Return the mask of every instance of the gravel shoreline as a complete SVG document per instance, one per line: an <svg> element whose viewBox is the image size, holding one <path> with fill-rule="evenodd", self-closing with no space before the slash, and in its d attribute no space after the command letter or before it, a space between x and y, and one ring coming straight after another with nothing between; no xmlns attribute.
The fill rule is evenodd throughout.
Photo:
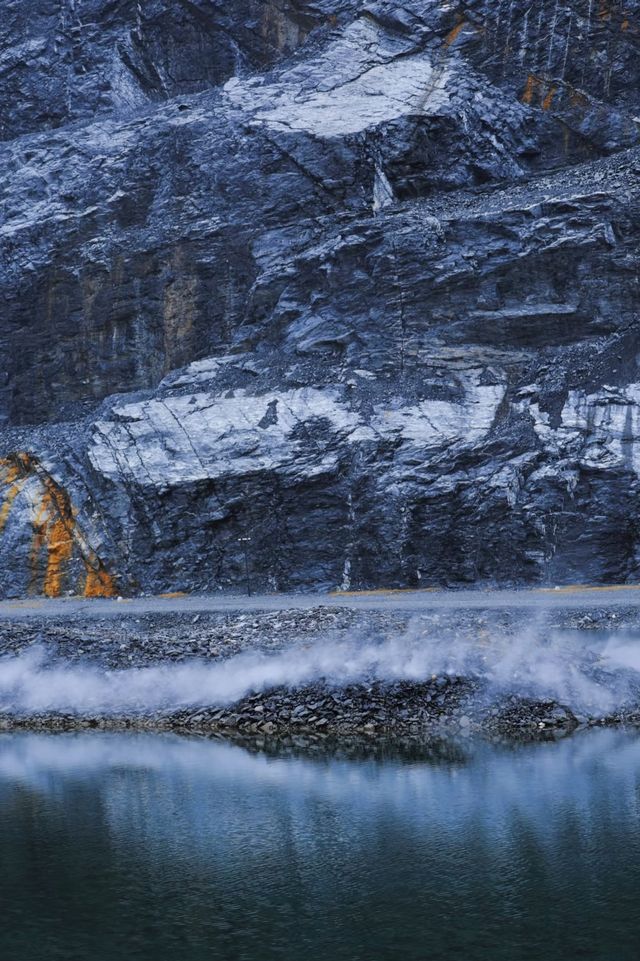
<svg viewBox="0 0 640 961"><path fill-rule="evenodd" d="M393 739L481 735L499 739L548 739L566 735L587 726L617 724L640 725L640 697L605 715L590 716L550 699L535 700L518 692L490 692L479 676L436 674L418 681L369 679L343 684L321 678L309 683L250 691L232 704L206 704L157 710L140 709L124 712L80 712L52 709L25 712L14 709L8 696L0 706L0 730L115 730L176 731L229 736ZM515 637L530 626L531 615L524 612L459 612L453 625L450 613L414 615L398 612L367 612L321 607L259 614L151 615L102 620L85 616L57 622L33 620L26 624L0 620L0 660L16 657L35 647L47 649L47 664L83 666L107 670L116 685L119 670L174 664L216 664L250 651L269 656L286 651L296 652L325 641L338 642L358 637L401 638L409 631L449 632L482 640L490 657L492 631ZM602 631L640 635L640 619L636 607L625 610L557 611L540 618L540 631Z"/></svg>

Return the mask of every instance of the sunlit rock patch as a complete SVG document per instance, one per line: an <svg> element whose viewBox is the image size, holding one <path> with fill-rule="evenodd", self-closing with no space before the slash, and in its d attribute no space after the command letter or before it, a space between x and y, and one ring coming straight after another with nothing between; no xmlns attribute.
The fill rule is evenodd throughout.
<svg viewBox="0 0 640 961"><path fill-rule="evenodd" d="M123 472L138 485L152 484L158 487L267 471L303 478L332 472L353 445L374 445L384 440L406 448L435 449L446 443L471 444L488 433L504 395L503 386L478 384L479 372L472 370L459 379L459 396L453 401L436 400L409 407L379 403L371 407L369 415L359 409L358 398L350 399L344 388L312 389L254 394L241 390L225 393L184 393L115 408L109 420L95 423L89 455L94 468L110 479L119 480Z"/></svg>

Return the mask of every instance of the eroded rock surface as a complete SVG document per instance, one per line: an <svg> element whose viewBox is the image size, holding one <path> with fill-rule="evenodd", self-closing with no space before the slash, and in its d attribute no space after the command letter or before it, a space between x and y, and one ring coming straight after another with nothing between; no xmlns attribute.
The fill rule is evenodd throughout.
<svg viewBox="0 0 640 961"><path fill-rule="evenodd" d="M240 585L249 566L254 585L269 589L634 580L640 575L638 252L640 225L640 4L635 0L542 0L538 3L332 0L252 0L130 4L0 0L0 348L0 529L0 589L3 595L212 590Z"/></svg>

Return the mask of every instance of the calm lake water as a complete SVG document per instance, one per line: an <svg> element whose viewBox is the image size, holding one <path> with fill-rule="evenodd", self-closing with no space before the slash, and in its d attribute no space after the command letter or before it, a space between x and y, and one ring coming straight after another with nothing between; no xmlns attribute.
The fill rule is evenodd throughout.
<svg viewBox="0 0 640 961"><path fill-rule="evenodd" d="M0 958L4 961L169 961L271 961L417 961L423 959L574 961L636 961L640 955L640 737L603 730L558 743L512 749L468 746L379 758L322 755L272 756L217 742L153 736L90 735L70 736L0 736Z"/></svg>

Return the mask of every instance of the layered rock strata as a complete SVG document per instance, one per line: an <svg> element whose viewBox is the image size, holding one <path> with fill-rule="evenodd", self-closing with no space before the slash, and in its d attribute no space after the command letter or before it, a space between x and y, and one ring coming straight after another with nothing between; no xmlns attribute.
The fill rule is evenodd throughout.
<svg viewBox="0 0 640 961"><path fill-rule="evenodd" d="M638 243L640 226L640 4L635 0L500 0L380 2L359 0L122 3L0 0L0 457L0 593L5 596L217 590L244 584L247 565L256 586L271 589L635 580L639 575L640 364Z"/></svg>

